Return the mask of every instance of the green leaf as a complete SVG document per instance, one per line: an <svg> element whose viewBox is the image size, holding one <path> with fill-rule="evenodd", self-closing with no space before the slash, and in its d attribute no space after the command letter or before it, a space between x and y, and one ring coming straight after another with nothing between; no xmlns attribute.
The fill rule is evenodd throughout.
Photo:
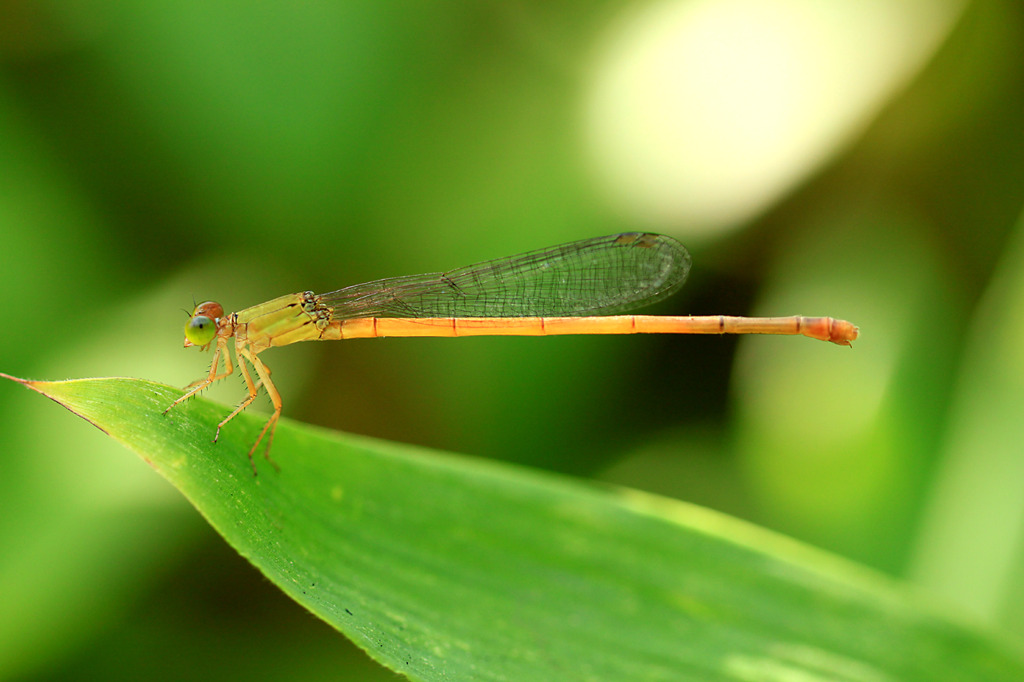
<svg viewBox="0 0 1024 682"><path fill-rule="evenodd" d="M227 408L199 399L161 415L181 391L146 381L114 378L55 382L18 381L67 407L140 455L184 494L230 544L291 597L345 634L381 663L412 678L426 680L850 680L878 682L901 680L1024 680L1024 664L1009 647L938 614L877 575L775 535L700 508L632 491L597 488L554 475L326 431L283 419L273 442L277 471L260 459L255 477L245 454L263 423L259 415L241 415L224 429L217 445L210 441Z"/></svg>

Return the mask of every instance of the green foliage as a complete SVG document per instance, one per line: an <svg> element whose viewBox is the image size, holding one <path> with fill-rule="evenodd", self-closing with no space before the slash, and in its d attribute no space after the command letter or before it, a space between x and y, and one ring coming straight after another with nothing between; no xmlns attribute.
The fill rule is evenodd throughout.
<svg viewBox="0 0 1024 682"><path fill-rule="evenodd" d="M5 3L0 10L0 289L16 322L0 335L2 370L31 377L135 376L180 386L205 375L210 356L180 346L188 309L211 297L234 311L295 290L325 291L381 277L432 271L616 231L653 230L680 238L695 258L690 282L656 314L836 315L860 325L864 336L851 351L803 339L644 338L418 339L302 344L265 353L289 416L312 424L639 488L730 514L895 577L1016 643L1024 642L1024 344L1024 223L1020 222L1024 176L1024 5L1006 0L870 3L649 2L415 3L374 0L292 4L156 3ZM396 678L287 597L227 546L176 490L98 431L0 381L0 680L176 680L196 677L255 680ZM245 395L236 376L204 395L228 405ZM193 439L205 448L211 435L204 426ZM274 474L261 462L260 486Z"/></svg>
<svg viewBox="0 0 1024 682"><path fill-rule="evenodd" d="M1020 680L1024 666L1003 647L922 607L878 576L743 523L692 506L622 489L600 489L558 476L313 428L283 420L273 447L280 472L260 461L260 475L253 476L245 454L260 425L258 415L240 415L213 445L209 438L227 409L199 398L162 415L179 390L131 378L58 382L21 382L78 414L139 455L180 490L230 544L292 598L348 636L379 662L416 680L662 680L679 679Z"/></svg>

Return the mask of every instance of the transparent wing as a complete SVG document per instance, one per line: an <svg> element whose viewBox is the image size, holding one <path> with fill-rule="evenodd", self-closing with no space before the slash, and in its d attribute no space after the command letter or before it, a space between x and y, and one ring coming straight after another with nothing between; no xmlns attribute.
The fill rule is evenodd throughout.
<svg viewBox="0 0 1024 682"><path fill-rule="evenodd" d="M332 309L335 320L362 317L488 317L577 316L618 313L656 302L676 292L684 284L691 262L689 254L679 242L668 236L646 233L627 233L589 239L480 263L446 272L383 279L352 286L322 295L320 300Z"/></svg>

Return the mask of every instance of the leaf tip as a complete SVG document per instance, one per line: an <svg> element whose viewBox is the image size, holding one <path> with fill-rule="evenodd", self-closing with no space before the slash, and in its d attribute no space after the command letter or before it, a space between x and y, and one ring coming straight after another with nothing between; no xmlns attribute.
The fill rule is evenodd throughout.
<svg viewBox="0 0 1024 682"><path fill-rule="evenodd" d="M15 376L0 372L0 378L8 379L38 392L42 392L37 385L40 382L20 378Z"/></svg>
<svg viewBox="0 0 1024 682"><path fill-rule="evenodd" d="M109 435L109 432L101 426L96 421L77 409L68 401L66 397L53 390L46 390L46 387L56 387L74 382L73 380L63 381L36 381L18 378L8 374L0 372L0 378L4 378L9 379L26 387L46 397L60 405L74 414L84 419Z"/></svg>

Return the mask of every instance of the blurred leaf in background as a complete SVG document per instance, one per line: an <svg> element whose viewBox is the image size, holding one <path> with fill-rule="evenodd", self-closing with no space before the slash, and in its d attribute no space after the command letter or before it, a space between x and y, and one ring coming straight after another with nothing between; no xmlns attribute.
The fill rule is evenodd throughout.
<svg viewBox="0 0 1024 682"><path fill-rule="evenodd" d="M1002 500L1023 483L1010 463L1021 454L1012 416L1024 414L1020 347L1000 324L999 310L1014 306L1014 251L1005 249L1024 206L1024 9L1010 0L865 2L839 6L807 0L673 0L593 3L353 2L247 6L200 2L57 3L23 0L0 4L0 286L14 309L0 341L1 371L40 379L125 374L183 385L203 374L210 357L180 349L184 307L211 297L236 310L294 290L328 290L379 277L437 270L589 236L641 228L670 233L689 245L696 261L688 288L654 312L839 316L860 324L864 337L851 352L796 338L414 339L302 345L266 353L290 417L350 431L632 484L742 516L923 585L996 628L1022 636L1020 508ZM264 679L314 677L343 665L366 680L392 678L259 579L149 470L76 420L62 420L12 387L0 391L1 590L8 605L0 634L0 678L176 679L194 668ZM987 537L1002 550L989 561L972 545ZM230 404L243 395L236 381L212 397ZM103 548L120 548L121 564L109 567Z"/></svg>

